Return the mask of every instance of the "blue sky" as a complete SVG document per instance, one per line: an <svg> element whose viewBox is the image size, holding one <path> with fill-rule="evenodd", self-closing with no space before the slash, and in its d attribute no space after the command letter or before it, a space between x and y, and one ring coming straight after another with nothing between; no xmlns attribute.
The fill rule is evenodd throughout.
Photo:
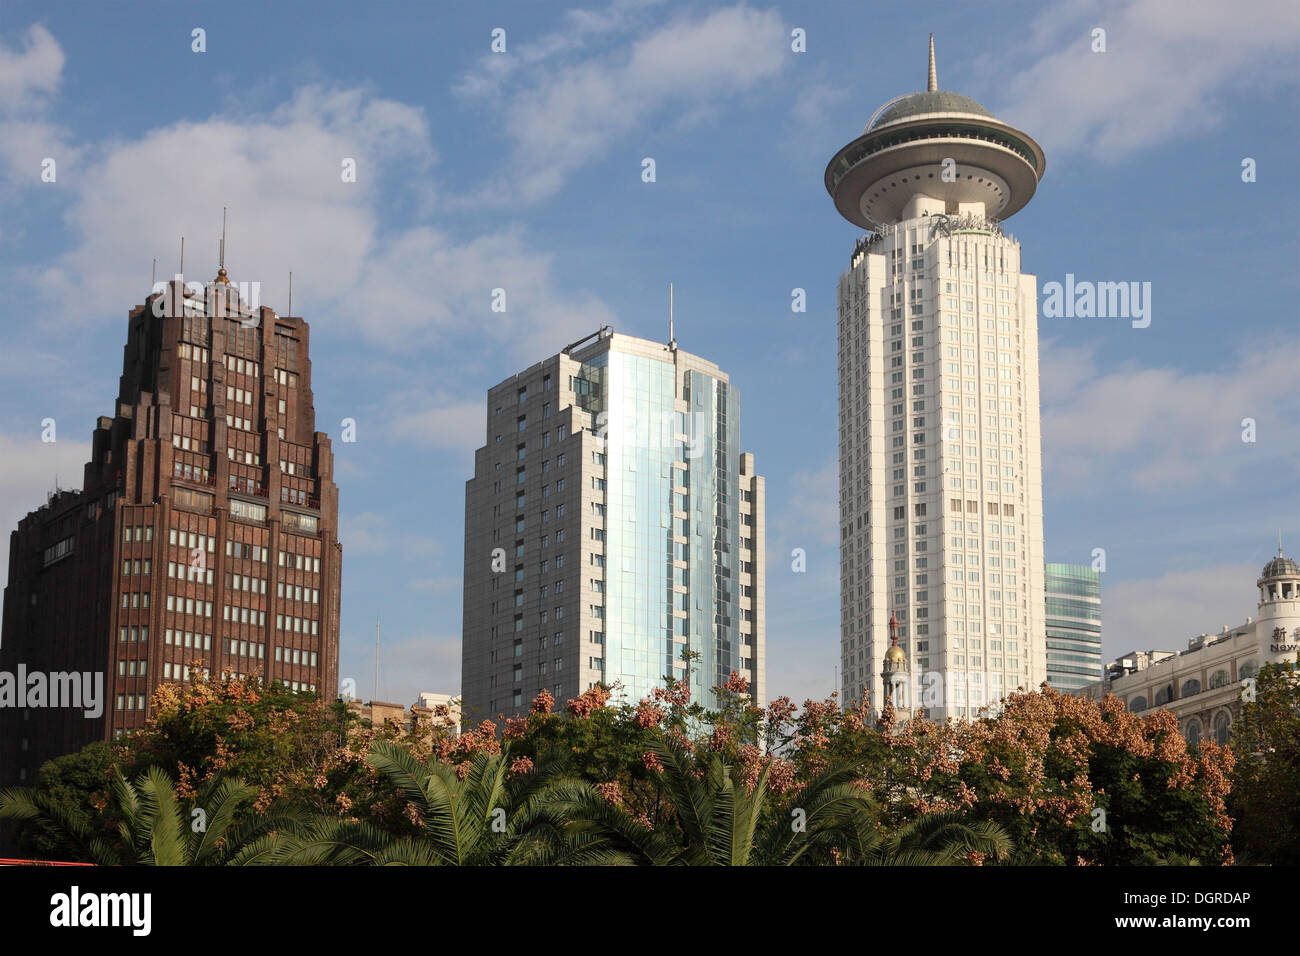
<svg viewBox="0 0 1300 956"><path fill-rule="evenodd" d="M858 232L836 214L821 182L826 162L888 98L925 87L927 33L935 32L940 87L966 93L1040 140L1049 161L1036 198L1005 227L1022 241L1024 269L1040 279L1151 282L1151 327L1110 319L1040 319L1047 558L1085 564L1102 547L1105 651L1171 646L1254 613L1254 579L1281 533L1300 553L1300 409L1297 288L1300 9L1284 0L1225 5L1197 0L1070 0L1057 4L718 4L627 2L577 7L535 4L51 4L8 1L0 17L0 279L9 290L0 358L0 522L11 528L55 484L78 486L95 417L113 412L128 310L147 296L152 259L169 276L184 234L189 279L214 274L222 205L230 206L227 261L233 280L260 281L263 301L284 312L288 271L294 271L294 312L310 321L318 427L335 437L344 557L342 667L370 695L375 614L384 619L379 697L408 703L419 690L458 690L464 484L485 431L486 388L600 326L657 339L666 335L667 282L675 284L679 343L721 364L742 392L742 441L769 482L768 694L824 697L838 662L835 289ZM357 159L358 182L340 182L342 158ZM507 289L508 313L491 312L491 289ZM793 547L807 550L807 574L790 572ZM337 441L345 417L357 420L357 442ZM791 312L791 289L807 290L808 312ZM44 417L57 420L57 442L39 440ZM41 182L43 158L56 159L57 181ZM505 29L506 53L490 52L493 29ZM1242 418L1256 420L1257 441L1242 442ZM206 30L206 53L192 52L192 29ZM806 53L791 51L793 29L806 30ZM1256 160L1257 182L1241 181L1245 157ZM655 159L656 182L641 181L643 158ZM1094 28L1106 30L1106 52L1092 52Z"/></svg>

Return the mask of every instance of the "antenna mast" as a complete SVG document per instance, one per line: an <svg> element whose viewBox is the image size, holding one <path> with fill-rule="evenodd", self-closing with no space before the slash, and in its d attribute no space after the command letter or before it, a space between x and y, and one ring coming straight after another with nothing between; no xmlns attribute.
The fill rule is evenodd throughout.
<svg viewBox="0 0 1300 956"><path fill-rule="evenodd" d="M226 240L227 216L227 207L223 205L223 220L222 233L219 250L219 268L224 268L224 255Z"/></svg>
<svg viewBox="0 0 1300 956"><path fill-rule="evenodd" d="M668 344L670 349L676 350L677 344L675 339L674 320L673 285L670 281L670 303L669 326L669 340Z"/></svg>
<svg viewBox="0 0 1300 956"><path fill-rule="evenodd" d="M380 618L377 614L376 621L375 667L374 692L372 698L372 703L378 699L379 673L380 626Z"/></svg>

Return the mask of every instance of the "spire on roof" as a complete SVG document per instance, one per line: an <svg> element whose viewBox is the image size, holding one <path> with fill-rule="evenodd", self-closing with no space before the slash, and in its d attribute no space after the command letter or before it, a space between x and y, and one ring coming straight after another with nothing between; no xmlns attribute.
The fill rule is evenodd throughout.
<svg viewBox="0 0 1300 956"><path fill-rule="evenodd" d="M927 91L938 91L937 74L935 60L933 32L929 38L929 55Z"/></svg>

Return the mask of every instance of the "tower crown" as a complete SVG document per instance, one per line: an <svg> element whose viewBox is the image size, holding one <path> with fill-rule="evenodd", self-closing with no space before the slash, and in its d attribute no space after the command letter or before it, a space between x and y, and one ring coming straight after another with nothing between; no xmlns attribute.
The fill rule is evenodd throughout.
<svg viewBox="0 0 1300 956"><path fill-rule="evenodd" d="M946 212L959 213L963 204L983 203L987 216L1005 219L1027 205L1044 173L1046 162L1042 148L1027 134L995 118L985 107L963 94L938 89L931 34L928 90L896 97L874 113L862 135L841 149L828 164L823 181L840 214L854 224L869 230L900 221L910 200L917 194L943 201Z"/></svg>
<svg viewBox="0 0 1300 956"><path fill-rule="evenodd" d="M1279 549L1278 555L1267 563L1261 573L1261 580L1284 576L1300 576L1300 564L1291 558L1284 556Z"/></svg>
<svg viewBox="0 0 1300 956"><path fill-rule="evenodd" d="M905 670L907 666L906 654L898 644L897 631L898 624L895 616L891 611L891 617L889 622L891 643L884 656L885 667L887 671L900 670Z"/></svg>

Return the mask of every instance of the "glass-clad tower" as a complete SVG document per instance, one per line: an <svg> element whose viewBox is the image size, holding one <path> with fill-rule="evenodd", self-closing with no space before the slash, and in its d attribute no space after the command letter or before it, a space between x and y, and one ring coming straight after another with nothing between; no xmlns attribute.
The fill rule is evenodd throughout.
<svg viewBox="0 0 1300 956"><path fill-rule="evenodd" d="M690 680L692 699L711 705L713 688L735 672L748 679L754 700L763 703L763 479L754 474L753 456L739 452L739 394L719 367L677 347L602 331L490 389L487 444L477 452L475 477L468 482L462 694L470 718L521 713L543 688L562 703L601 682L632 702L649 694L667 676Z"/></svg>
<svg viewBox="0 0 1300 956"><path fill-rule="evenodd" d="M1100 573L1090 566L1053 563L1047 563L1045 570L1046 621L1046 666L1048 683L1060 692L1071 693L1102 679Z"/></svg>
<svg viewBox="0 0 1300 956"><path fill-rule="evenodd" d="M1046 167L1042 150L1027 134L1001 122L971 98L938 88L931 38L928 89L896 98L876 111L861 134L832 157L824 183L842 217L868 232L858 240L838 288L842 694L850 701L867 689L874 707L883 699L879 666L890 640L887 621L896 616L899 646L911 663L915 709L935 719L973 717L1010 690L1037 687L1045 678L1042 500L1035 276L1021 272L1021 247L999 224L1028 204Z"/></svg>

